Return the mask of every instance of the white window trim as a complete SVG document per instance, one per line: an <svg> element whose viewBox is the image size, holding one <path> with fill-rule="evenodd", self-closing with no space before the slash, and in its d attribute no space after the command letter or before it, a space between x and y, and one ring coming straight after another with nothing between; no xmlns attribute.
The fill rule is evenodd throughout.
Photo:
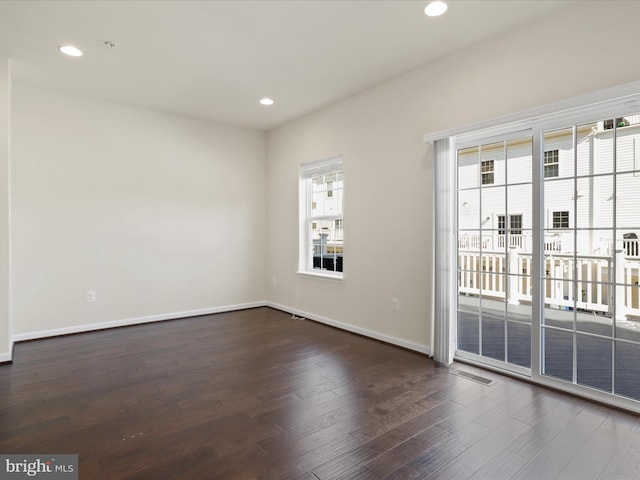
<svg viewBox="0 0 640 480"><path fill-rule="evenodd" d="M556 230L566 230L570 229L570 211L566 210L556 210L552 211L552 215L551 220L552 224L551 229ZM562 214L566 213L567 227L560 226L556 226L556 214L558 214L558 218L559 222L562 222L564 215Z"/></svg>
<svg viewBox="0 0 640 480"><path fill-rule="evenodd" d="M497 136L501 139L515 138L523 136L519 130L528 130L540 124L552 130L556 125L559 129L573 122L575 118L583 119L586 113L597 121L607 117L612 111L640 111L640 81L635 81L630 83L576 96L563 101L551 103L530 109L459 127L438 131L424 135L423 139L426 144L445 138L456 137L456 148L464 148L467 144L472 145L479 139L490 141L492 136Z"/></svg>
<svg viewBox="0 0 640 480"><path fill-rule="evenodd" d="M313 177L338 171L342 171L344 186L343 156L339 155L334 157L327 158L302 164L300 168L299 193L299 253L297 274L301 276L340 282L344 279L344 267L342 272L335 272L313 269L313 258L310 250L311 240L310 222L324 219L322 216L311 217L311 181ZM345 219L343 215L326 217L330 219ZM344 202L344 187L343 189L343 204Z"/></svg>

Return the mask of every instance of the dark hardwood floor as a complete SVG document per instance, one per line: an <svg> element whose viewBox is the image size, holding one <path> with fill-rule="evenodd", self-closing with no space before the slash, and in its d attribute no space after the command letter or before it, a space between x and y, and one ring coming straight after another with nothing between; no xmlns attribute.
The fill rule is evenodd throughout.
<svg viewBox="0 0 640 480"><path fill-rule="evenodd" d="M303 480L348 479L635 479L640 478L640 422L637 416L457 363L450 369L438 366L426 357L305 320L292 320L289 314L268 307L16 344L13 365L0 366L0 453L79 453L81 479L299 479ZM496 380L489 387L449 372L460 368Z"/></svg>

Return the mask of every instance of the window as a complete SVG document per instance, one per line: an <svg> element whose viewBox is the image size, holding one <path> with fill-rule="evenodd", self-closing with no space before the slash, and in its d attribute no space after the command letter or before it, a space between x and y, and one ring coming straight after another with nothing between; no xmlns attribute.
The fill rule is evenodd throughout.
<svg viewBox="0 0 640 480"><path fill-rule="evenodd" d="M562 229L569 228L569 211L553 211L552 224L553 222L552 228L557 229Z"/></svg>
<svg viewBox="0 0 640 480"><path fill-rule="evenodd" d="M629 126L629 122L626 118L622 117L619 117L615 119L615 124L617 128L621 128L624 127ZM613 129L614 125L614 119L607 119L609 120L604 120L603 125L603 129L606 130Z"/></svg>
<svg viewBox="0 0 640 480"><path fill-rule="evenodd" d="M522 233L522 215L511 215L510 218L510 233L513 235L521 235Z"/></svg>
<svg viewBox="0 0 640 480"><path fill-rule="evenodd" d="M505 235L506 233L506 216L504 215L499 215L498 218L498 234L501 235Z"/></svg>
<svg viewBox="0 0 640 480"><path fill-rule="evenodd" d="M342 161L341 157L303 164L301 168L300 197L300 213L301 221L299 267L299 272L341 277L343 270L343 251L344 247L343 228L343 199L344 187Z"/></svg>
<svg viewBox="0 0 640 480"><path fill-rule="evenodd" d="M509 215L509 233L512 235L522 235L522 214L517 215ZM506 215L498 215L498 235L506 235Z"/></svg>
<svg viewBox="0 0 640 480"><path fill-rule="evenodd" d="M544 151L544 178L559 177L559 150Z"/></svg>
<svg viewBox="0 0 640 480"><path fill-rule="evenodd" d="M490 184L494 184L494 160L487 160L481 162L481 184L484 185Z"/></svg>

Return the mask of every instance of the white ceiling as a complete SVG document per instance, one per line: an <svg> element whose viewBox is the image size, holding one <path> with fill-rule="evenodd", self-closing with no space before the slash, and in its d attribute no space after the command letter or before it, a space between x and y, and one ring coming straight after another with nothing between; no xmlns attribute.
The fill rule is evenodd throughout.
<svg viewBox="0 0 640 480"><path fill-rule="evenodd" d="M116 1L6 1L0 1L0 50L12 59L13 78L15 82L236 125L266 130L425 64L439 57L557 11L572 1L518 0L449 1L449 10L443 17L427 18L422 11L429 0L296 0L174 1L170 0ZM70 43L85 51L81 58L71 58L58 53L57 46ZM271 96L277 103L270 107L259 106L258 99ZM109 49L104 44L105 40L117 43L117 48Z"/></svg>

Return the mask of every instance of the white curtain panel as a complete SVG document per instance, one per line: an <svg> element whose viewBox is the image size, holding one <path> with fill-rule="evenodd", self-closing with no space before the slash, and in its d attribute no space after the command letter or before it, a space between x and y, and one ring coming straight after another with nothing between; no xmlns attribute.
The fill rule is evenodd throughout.
<svg viewBox="0 0 640 480"><path fill-rule="evenodd" d="M457 336L456 331L457 290L456 255L457 246L455 241L456 223L455 145L452 137L433 141L432 149L434 168L434 217L435 221L434 230L434 289L433 293L434 305L434 323L432 351L434 360L445 365L452 364Z"/></svg>

